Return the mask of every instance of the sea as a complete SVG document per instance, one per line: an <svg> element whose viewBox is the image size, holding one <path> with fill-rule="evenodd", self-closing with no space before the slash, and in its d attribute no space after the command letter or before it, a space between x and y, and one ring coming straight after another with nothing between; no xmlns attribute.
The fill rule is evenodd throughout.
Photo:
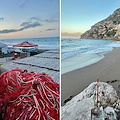
<svg viewBox="0 0 120 120"><path fill-rule="evenodd" d="M59 49L60 47L60 38L58 37L45 37L43 38L30 38L16 39L1 39L0 42L5 44L9 47L13 47L13 45L15 45L25 41L27 41L31 43L37 44L39 49Z"/></svg>
<svg viewBox="0 0 120 120"><path fill-rule="evenodd" d="M90 65L99 61L104 58L104 55L109 52L113 50L114 47L120 47L120 41L103 40L99 40L95 39L97 40L87 39L76 39L70 38L72 39L68 38L64 39L62 37L61 42L61 72L62 74L72 71L76 69L85 67L86 66Z"/></svg>

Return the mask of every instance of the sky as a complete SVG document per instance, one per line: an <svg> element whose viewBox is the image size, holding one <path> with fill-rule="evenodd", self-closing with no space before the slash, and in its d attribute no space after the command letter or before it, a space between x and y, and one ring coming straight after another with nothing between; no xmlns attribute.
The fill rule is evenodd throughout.
<svg viewBox="0 0 120 120"><path fill-rule="evenodd" d="M106 18L111 14L117 9L120 8L120 0L62 0L61 3L61 35L63 38L68 37L75 37L79 38L81 34L90 29L92 25L93 25L98 22Z"/></svg>
<svg viewBox="0 0 120 120"><path fill-rule="evenodd" d="M0 0L0 39L4 39L21 38L29 38L46 37L59 37L60 25L60 1L58 0Z"/></svg>

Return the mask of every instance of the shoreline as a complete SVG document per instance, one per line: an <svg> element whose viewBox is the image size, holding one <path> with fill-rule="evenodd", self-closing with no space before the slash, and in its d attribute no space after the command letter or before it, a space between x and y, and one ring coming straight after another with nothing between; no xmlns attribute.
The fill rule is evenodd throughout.
<svg viewBox="0 0 120 120"><path fill-rule="evenodd" d="M118 93L118 90L120 86L118 86L118 82L120 82L120 72L119 74L120 68L119 66L120 62L120 48L114 48L112 51L104 55L104 58L96 63L90 65L82 68L80 68L64 74L61 77L61 99L62 105L64 105L64 101L69 98L71 99L74 96L78 94L84 90L89 84L95 81L96 81L97 77L99 77L101 83L102 82L106 82L112 85Z"/></svg>
<svg viewBox="0 0 120 120"><path fill-rule="evenodd" d="M114 48L119 47L120 47L120 42L116 41L117 42L110 42L110 43L108 42L106 46L106 43L104 47L101 47L97 49L96 48L89 52L88 50L84 55L84 52L79 54L79 52L77 53L76 51L74 55L74 52L73 54L68 52L68 54L67 56L67 52L63 51L62 55L61 56L62 61L61 62L61 70L62 68L61 73L62 75L68 72L81 68L88 66L97 62L104 58L105 55L113 50ZM95 40L102 40L100 39L92 39ZM114 41L113 39L111 40L107 40L110 41ZM103 42L106 40L102 39L104 40ZM65 57L66 56L68 57Z"/></svg>
<svg viewBox="0 0 120 120"><path fill-rule="evenodd" d="M98 62L104 58L104 54L96 53L89 53L85 54L82 54L68 58L62 61L61 64L61 74L63 75L64 74L78 69L83 68L87 66L91 65ZM108 53L111 51L107 52Z"/></svg>
<svg viewBox="0 0 120 120"><path fill-rule="evenodd" d="M110 38L103 39L97 38L77 38L80 39L86 39L99 40L107 40L116 41L120 41L120 39L118 37L117 39L113 38L112 39Z"/></svg>

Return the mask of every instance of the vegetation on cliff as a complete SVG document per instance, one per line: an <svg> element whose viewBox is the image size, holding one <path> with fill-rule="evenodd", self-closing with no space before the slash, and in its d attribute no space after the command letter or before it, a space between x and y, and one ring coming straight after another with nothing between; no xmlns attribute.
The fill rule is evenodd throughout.
<svg viewBox="0 0 120 120"><path fill-rule="evenodd" d="M90 39L107 39L116 40L120 40L120 8L116 10L115 10L112 15L111 15L107 18L99 22L92 26L90 30L87 31L81 35L81 38Z"/></svg>

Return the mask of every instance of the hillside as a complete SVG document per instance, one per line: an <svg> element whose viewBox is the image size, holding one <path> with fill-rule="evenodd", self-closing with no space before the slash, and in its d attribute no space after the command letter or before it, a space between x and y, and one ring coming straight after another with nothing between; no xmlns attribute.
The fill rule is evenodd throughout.
<svg viewBox="0 0 120 120"><path fill-rule="evenodd" d="M81 38L88 39L107 39L116 40L120 40L120 8L116 10L115 10L112 15L111 15L107 18L99 22L92 26L90 30L87 31L81 35Z"/></svg>

